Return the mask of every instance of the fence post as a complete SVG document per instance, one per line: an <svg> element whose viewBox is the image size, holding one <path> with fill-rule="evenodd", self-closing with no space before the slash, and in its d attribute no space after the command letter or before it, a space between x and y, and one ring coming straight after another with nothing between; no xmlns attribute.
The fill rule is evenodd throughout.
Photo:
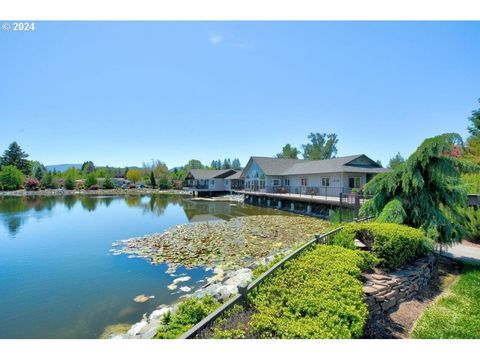
<svg viewBox="0 0 480 360"><path fill-rule="evenodd" d="M343 205L342 207L343 196L343 192L340 192L340 199L339 216L339 222L342 223L342 213Z"/></svg>
<svg viewBox="0 0 480 360"><path fill-rule="evenodd" d="M237 286L238 292L242 299L242 302L245 304L247 300L247 286Z"/></svg>

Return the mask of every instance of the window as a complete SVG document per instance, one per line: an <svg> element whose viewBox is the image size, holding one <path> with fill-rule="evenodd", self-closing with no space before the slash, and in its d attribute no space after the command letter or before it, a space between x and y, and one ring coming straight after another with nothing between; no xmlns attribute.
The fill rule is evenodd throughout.
<svg viewBox="0 0 480 360"><path fill-rule="evenodd" d="M272 185L275 186L280 186L281 184L281 180L279 179L273 179L272 181Z"/></svg>
<svg viewBox="0 0 480 360"><path fill-rule="evenodd" d="M349 187L352 188L360 188L361 184L361 177L349 177Z"/></svg>
<svg viewBox="0 0 480 360"><path fill-rule="evenodd" d="M228 186L229 180L225 180L224 183L225 186Z"/></svg>
<svg viewBox="0 0 480 360"><path fill-rule="evenodd" d="M322 177L322 186L325 187L329 187L330 185L330 177Z"/></svg>
<svg viewBox="0 0 480 360"><path fill-rule="evenodd" d="M213 185L215 184L215 180L210 180L210 184Z"/></svg>
<svg viewBox="0 0 480 360"><path fill-rule="evenodd" d="M290 184L290 180L288 179L284 179L284 184L285 186L289 186Z"/></svg>
<svg viewBox="0 0 480 360"><path fill-rule="evenodd" d="M301 186L306 186L308 185L307 180L307 178L302 178L301 181Z"/></svg>
<svg viewBox="0 0 480 360"><path fill-rule="evenodd" d="M260 179L259 184L260 189L265 189L265 180L261 180Z"/></svg>

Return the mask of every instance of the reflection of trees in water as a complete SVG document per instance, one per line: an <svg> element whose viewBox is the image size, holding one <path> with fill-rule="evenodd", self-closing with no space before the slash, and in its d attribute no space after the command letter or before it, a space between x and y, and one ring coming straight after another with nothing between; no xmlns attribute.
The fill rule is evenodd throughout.
<svg viewBox="0 0 480 360"><path fill-rule="evenodd" d="M80 202L82 206L82 208L90 212L94 211L97 208L99 200L97 197L91 196L83 196L82 198L81 196Z"/></svg>
<svg viewBox="0 0 480 360"><path fill-rule="evenodd" d="M70 211L75 205L77 201L78 200L76 196L72 195L68 195L64 197L63 198L63 202L66 208Z"/></svg>

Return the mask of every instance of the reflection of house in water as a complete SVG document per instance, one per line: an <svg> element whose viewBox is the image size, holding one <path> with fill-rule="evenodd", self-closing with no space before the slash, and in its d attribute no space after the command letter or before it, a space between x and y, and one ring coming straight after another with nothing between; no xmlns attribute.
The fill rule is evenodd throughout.
<svg viewBox="0 0 480 360"><path fill-rule="evenodd" d="M271 214L279 214L277 209L260 208L253 206L241 204L235 204L230 202L214 201L203 201L187 200L181 204L190 223L191 222L208 221L229 220L234 217L251 216L260 214L267 214L271 212Z"/></svg>

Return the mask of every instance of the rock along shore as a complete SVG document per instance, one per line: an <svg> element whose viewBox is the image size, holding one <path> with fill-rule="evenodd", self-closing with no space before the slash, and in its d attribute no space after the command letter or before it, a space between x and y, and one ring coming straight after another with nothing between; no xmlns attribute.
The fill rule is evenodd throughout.
<svg viewBox="0 0 480 360"><path fill-rule="evenodd" d="M77 195L133 195L156 194L188 195L191 195L191 192L182 190L175 190L173 189L169 190L147 189L110 189L88 190L76 190L54 189L45 189L47 190L29 191L25 190L7 191L0 191L0 197L5 196L15 196L19 197L28 196L54 196Z"/></svg>

